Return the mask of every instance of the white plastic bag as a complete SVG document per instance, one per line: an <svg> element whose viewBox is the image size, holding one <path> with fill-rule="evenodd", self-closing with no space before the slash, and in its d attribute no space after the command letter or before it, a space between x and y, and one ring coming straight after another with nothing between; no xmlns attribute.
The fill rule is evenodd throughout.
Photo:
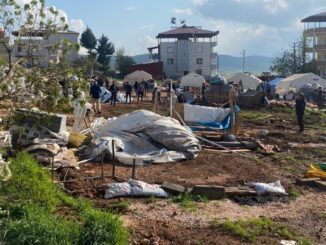
<svg viewBox="0 0 326 245"><path fill-rule="evenodd" d="M269 184L263 183L256 183L258 182L249 183L248 186L253 187L256 191L258 195L269 194L267 193L280 194L286 194L286 192L284 188L281 184L280 180L277 181L273 183L267 183Z"/></svg>
<svg viewBox="0 0 326 245"><path fill-rule="evenodd" d="M153 184L149 184L141 181L134 180L130 180L129 182L131 186L132 194L135 196L143 196L148 197L152 196L159 197L168 197L168 193L160 187L160 185Z"/></svg>
<svg viewBox="0 0 326 245"><path fill-rule="evenodd" d="M116 183L108 184L108 188L106 190L104 198L105 196L105 200L106 199L117 197L122 197L131 196L132 194L132 192L130 184L128 182L125 182L121 183Z"/></svg>

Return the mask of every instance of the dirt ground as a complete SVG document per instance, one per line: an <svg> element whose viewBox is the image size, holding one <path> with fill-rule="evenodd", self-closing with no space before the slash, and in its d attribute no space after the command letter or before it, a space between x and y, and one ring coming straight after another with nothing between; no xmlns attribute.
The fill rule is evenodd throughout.
<svg viewBox="0 0 326 245"><path fill-rule="evenodd" d="M130 244L244 244L245 242L238 237L228 233L215 224L227 220L244 220L256 217L267 217L293 228L301 235L318 244L326 244L326 219L324 215L326 210L325 193L295 185L296 178L303 177L309 165L318 161L326 161L326 149L321 145L326 143L325 113L309 112L306 116L307 127L305 133L299 134L292 109L277 108L273 108L254 110L242 110L243 119L241 132L242 136L260 139L263 143L277 145L281 151L271 155L267 155L260 151L246 152L241 155L226 153L213 153L204 149L200 153L197 159L175 163L159 164L136 168L136 178L149 183L161 183L166 181L183 185L189 187L199 184L231 186L239 186L249 182L273 182L279 179L290 196L289 200L268 202L264 204L246 205L227 199L216 201L195 203L193 210L188 210L170 199L166 200L149 198L137 199L125 199L103 200L103 191L100 187L113 181L112 179L79 181L65 184L64 188L73 195L89 197L100 207L108 210L112 203L127 203L121 217L126 227L130 228ZM153 110L153 104L149 101L141 103L118 104L114 107L103 104L101 116L106 118L121 115L139 109ZM61 178L72 179L90 176L98 176L101 172L101 167L99 163L86 163L80 165L80 170L71 170L62 169L59 174ZM260 236L254 241L247 243L258 244L278 244L283 239L277 234ZM131 178L131 168L117 167L116 175L125 179ZM110 176L112 172L111 161L106 158L104 166L104 174ZM168 111L162 108L156 112L167 116ZM297 193L293 199L290 193Z"/></svg>

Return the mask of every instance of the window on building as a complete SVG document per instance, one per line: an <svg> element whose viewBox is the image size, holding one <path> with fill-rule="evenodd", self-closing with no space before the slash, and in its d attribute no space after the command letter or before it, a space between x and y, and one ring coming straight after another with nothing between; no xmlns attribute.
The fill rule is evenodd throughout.
<svg viewBox="0 0 326 245"><path fill-rule="evenodd" d="M167 53L170 54L174 54L174 47L167 47Z"/></svg>
<svg viewBox="0 0 326 245"><path fill-rule="evenodd" d="M201 58L197 58L196 63L196 64L200 65L203 64L203 59Z"/></svg>
<svg viewBox="0 0 326 245"><path fill-rule="evenodd" d="M174 59L170 58L167 59L167 64L169 65L173 65L174 63Z"/></svg>
<svg viewBox="0 0 326 245"><path fill-rule="evenodd" d="M202 75L202 70L200 69L196 69L195 73L201 75Z"/></svg>
<svg viewBox="0 0 326 245"><path fill-rule="evenodd" d="M22 47L20 46L17 47L18 52L22 52Z"/></svg>

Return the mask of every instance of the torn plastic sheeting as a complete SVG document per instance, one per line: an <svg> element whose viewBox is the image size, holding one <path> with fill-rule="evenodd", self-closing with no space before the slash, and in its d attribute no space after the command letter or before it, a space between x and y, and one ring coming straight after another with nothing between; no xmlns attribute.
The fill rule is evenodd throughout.
<svg viewBox="0 0 326 245"><path fill-rule="evenodd" d="M94 125L95 142L98 146L93 153L93 156L98 156L103 150L107 150L112 154L112 140L115 139L115 155L121 163L132 164L134 158L139 166L147 162L172 162L184 159L194 159L200 150L200 145L194 134L188 129L182 126L177 120L170 118L161 116L152 112L144 110L139 110L108 121L98 120Z"/></svg>
<svg viewBox="0 0 326 245"><path fill-rule="evenodd" d="M207 123L212 122L222 122L230 113L230 109L218 108L203 106L184 104L184 114L185 122L203 122Z"/></svg>
<svg viewBox="0 0 326 245"><path fill-rule="evenodd" d="M153 184L149 184L142 181L134 180L129 180L128 182L108 184L107 189L105 193L105 199L107 199L117 197L126 197L130 196L141 197L150 197L150 196L166 198L169 196L167 192L160 187L160 185Z"/></svg>
<svg viewBox="0 0 326 245"><path fill-rule="evenodd" d="M269 194L287 194L284 188L281 184L280 180L277 181L273 183L259 183L255 182L249 183L248 184L249 187L253 187L256 191L258 195Z"/></svg>
<svg viewBox="0 0 326 245"><path fill-rule="evenodd" d="M311 178L321 178L325 180L326 178L326 163L319 163L315 164L312 164L309 168L306 174L306 177Z"/></svg>

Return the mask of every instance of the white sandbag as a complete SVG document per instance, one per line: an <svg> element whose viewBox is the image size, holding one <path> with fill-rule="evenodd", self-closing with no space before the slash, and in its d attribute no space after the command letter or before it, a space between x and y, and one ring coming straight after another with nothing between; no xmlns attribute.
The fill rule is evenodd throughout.
<svg viewBox="0 0 326 245"><path fill-rule="evenodd" d="M153 184L149 184L141 181L135 180L130 180L129 183L131 186L131 188L133 196L146 197L154 196L155 197L168 197L168 193L160 187L160 185Z"/></svg>
<svg viewBox="0 0 326 245"><path fill-rule="evenodd" d="M141 181L135 180L129 180L128 182L108 184L106 192L104 197L107 199L117 197L125 197L129 196L142 197L151 197L149 196L160 197L165 198L169 196L167 192L160 187L160 185L153 184L149 184Z"/></svg>
<svg viewBox="0 0 326 245"><path fill-rule="evenodd" d="M281 184L280 180L277 181L273 183L256 183L258 182L249 183L248 186L253 187L256 191L258 195L269 194L287 194L284 188Z"/></svg>
<svg viewBox="0 0 326 245"><path fill-rule="evenodd" d="M107 199L117 197L124 197L131 196L132 194L131 186L128 182L124 182L122 183L116 183L108 184L107 188L105 192L105 199Z"/></svg>

